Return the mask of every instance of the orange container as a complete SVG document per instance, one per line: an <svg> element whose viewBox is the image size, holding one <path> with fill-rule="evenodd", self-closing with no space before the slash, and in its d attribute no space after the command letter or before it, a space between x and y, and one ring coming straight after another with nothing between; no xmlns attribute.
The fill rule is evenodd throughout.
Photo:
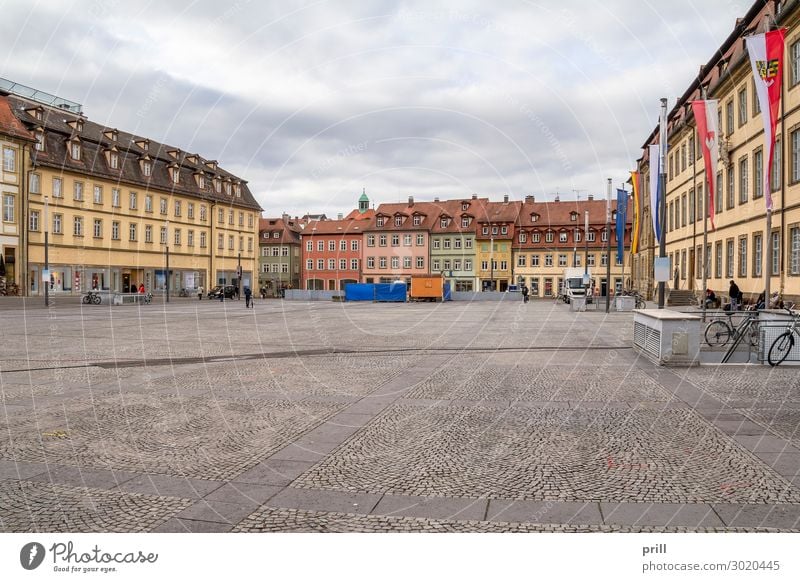
<svg viewBox="0 0 800 582"><path fill-rule="evenodd" d="M444 292L444 278L440 276L422 275L417 275L411 277L411 290L410 295L411 299L423 299L442 300Z"/></svg>

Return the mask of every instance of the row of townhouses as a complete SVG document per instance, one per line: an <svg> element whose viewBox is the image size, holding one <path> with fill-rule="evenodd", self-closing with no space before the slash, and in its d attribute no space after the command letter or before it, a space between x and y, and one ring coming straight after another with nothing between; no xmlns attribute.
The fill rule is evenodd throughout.
<svg viewBox="0 0 800 582"><path fill-rule="evenodd" d="M630 284L630 271L625 275L625 262L616 262L617 235L612 223L616 220L616 210L612 210L610 234L606 229L607 205L606 200L536 202L532 195L522 201L510 201L508 196L497 202L473 194L470 198L425 202L409 197L407 202L382 204L371 210L366 194L362 194L356 210L337 220L308 220L287 217L261 220L261 283L270 292L289 287L317 290L342 290L347 283L409 281L415 275L441 274L456 291L506 290L510 285L525 282L533 296L548 297L556 294L566 268L588 268L594 278L598 292L605 295L607 287L608 236L611 236L612 290ZM629 250L632 222L628 219L623 244ZM589 230L586 238L586 215L588 211Z"/></svg>
<svg viewBox="0 0 800 582"><path fill-rule="evenodd" d="M0 179L3 215L0 225L0 279L4 292L32 295L43 294L46 286L51 294L79 294L89 289L128 292L143 286L149 291L164 292L167 286L173 291L222 284L252 285L257 271L260 208L245 181L219 167L217 162L145 138L89 121L83 114L81 105L0 79L0 145L4 159Z"/></svg>
<svg viewBox="0 0 800 582"><path fill-rule="evenodd" d="M800 3L796 1L758 0L736 24L731 34L707 62L699 68L699 74L680 97L669 113L666 197L666 252L671 262L670 286L702 293L704 266L708 288L726 296L730 280L734 280L750 299L764 291L766 276L770 277L770 290L781 292L786 299L800 302ZM782 107L778 121L770 184L774 206L771 231L766 232L766 203L761 177L765 163L763 122L744 38L775 27L786 28ZM704 223L709 213L707 179L691 103L704 97L719 101L718 116L720 161L713 177L715 188L715 229L706 221L708 232L704 250ZM657 127L646 140L637 166L642 175L644 214L641 251L633 257L632 268L634 285L643 290L653 290L653 258L659 254L651 223L649 180L651 168L647 145L658 143Z"/></svg>

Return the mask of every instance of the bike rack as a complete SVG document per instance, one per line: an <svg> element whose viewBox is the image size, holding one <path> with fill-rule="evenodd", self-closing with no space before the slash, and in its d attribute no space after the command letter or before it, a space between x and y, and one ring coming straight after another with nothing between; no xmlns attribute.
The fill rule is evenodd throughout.
<svg viewBox="0 0 800 582"><path fill-rule="evenodd" d="M750 330L753 325L758 325L759 323L757 317L752 317L741 324L741 332L738 332L734 340L726 352L721 363L725 364L729 362L733 355L737 350L743 340L747 339L748 345L748 364L752 356L753 348L750 344ZM759 335L759 354L761 352L760 348L762 344L761 338Z"/></svg>
<svg viewBox="0 0 800 582"><path fill-rule="evenodd" d="M759 328L759 347L757 359L760 363L767 363L769 350L776 338L789 329L789 321L775 321L762 322ZM788 355L784 362L800 362L800 341L796 341L794 346Z"/></svg>

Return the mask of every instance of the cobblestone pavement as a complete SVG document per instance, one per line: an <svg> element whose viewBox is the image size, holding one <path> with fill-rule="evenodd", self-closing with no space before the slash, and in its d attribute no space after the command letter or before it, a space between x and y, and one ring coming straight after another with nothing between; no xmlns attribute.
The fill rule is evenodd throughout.
<svg viewBox="0 0 800 582"><path fill-rule="evenodd" d="M800 531L800 377L794 369L738 366L663 370L640 358L631 349L632 315L621 313L573 313L551 302L522 302L385 305L266 301L247 311L241 302L175 301L168 305L110 307L77 305L58 298L53 308L1 300L5 340L0 346L0 531L135 531L188 532L261 531Z"/></svg>

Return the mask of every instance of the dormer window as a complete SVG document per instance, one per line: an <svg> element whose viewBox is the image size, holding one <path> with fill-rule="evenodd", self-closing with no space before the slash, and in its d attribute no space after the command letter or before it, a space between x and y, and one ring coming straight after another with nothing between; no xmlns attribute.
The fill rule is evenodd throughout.
<svg viewBox="0 0 800 582"><path fill-rule="evenodd" d="M616 220L617 214L616 210L613 210L612 213L612 219L611 217L612 222Z"/></svg>
<svg viewBox="0 0 800 582"><path fill-rule="evenodd" d="M577 212L571 212L570 215L570 220L574 222L577 221L577 216L578 216Z"/></svg>
<svg viewBox="0 0 800 582"><path fill-rule="evenodd" d="M109 155L109 166L113 169L118 169L119 167L119 154L116 152L111 151Z"/></svg>
<svg viewBox="0 0 800 582"><path fill-rule="evenodd" d="M144 160L142 163L142 171L143 175L149 177L152 173L152 162L148 160Z"/></svg>
<svg viewBox="0 0 800 582"><path fill-rule="evenodd" d="M214 178L213 183L215 192L220 193L221 191L221 183L220 179L216 178Z"/></svg>
<svg viewBox="0 0 800 582"><path fill-rule="evenodd" d="M568 234L566 231L563 231L559 232L559 242L564 243L566 243L568 239Z"/></svg>
<svg viewBox="0 0 800 582"><path fill-rule="evenodd" d="M195 175L196 181L198 188L203 189L205 189L205 178L204 174L200 173L196 173Z"/></svg>
<svg viewBox="0 0 800 582"><path fill-rule="evenodd" d="M468 210L469 206L469 203L465 202L463 202L461 207L462 211L464 211Z"/></svg>
<svg viewBox="0 0 800 582"><path fill-rule="evenodd" d="M187 161L193 164L197 164L199 159L199 157L195 154L191 154L186 156Z"/></svg>
<svg viewBox="0 0 800 582"><path fill-rule="evenodd" d="M402 224L403 220L401 216L396 216L394 220L395 227L396 226L402 226Z"/></svg>
<svg viewBox="0 0 800 582"><path fill-rule="evenodd" d="M506 226L502 226L501 229L501 234L506 235L508 232L508 227Z"/></svg>
<svg viewBox="0 0 800 582"><path fill-rule="evenodd" d="M520 232L519 235L519 242L521 243L525 243L527 240L527 234L524 232Z"/></svg>
<svg viewBox="0 0 800 582"><path fill-rule="evenodd" d="M40 129L36 131L35 136L36 141L35 146L36 151L45 151L44 131Z"/></svg>
<svg viewBox="0 0 800 582"><path fill-rule="evenodd" d="M463 228L469 227L470 223L470 221L469 217L462 217L462 222L461 224Z"/></svg>
<svg viewBox="0 0 800 582"><path fill-rule="evenodd" d="M540 217L538 214L534 213L532 214L531 215L531 220L532 222L536 222L538 221Z"/></svg>
<svg viewBox="0 0 800 582"><path fill-rule="evenodd" d="M34 108L26 109L26 112L30 115L36 119L40 121L43 119L43 111L44 111L42 107L38 107Z"/></svg>
<svg viewBox="0 0 800 582"><path fill-rule="evenodd" d="M107 130L103 132L105 137L110 140L115 142L118 141L118 132L115 128L111 130Z"/></svg>
<svg viewBox="0 0 800 582"><path fill-rule="evenodd" d="M168 155L174 159L178 158L180 153L181 153L179 149L171 149L167 151Z"/></svg>
<svg viewBox="0 0 800 582"><path fill-rule="evenodd" d="M497 226L493 226L492 229L492 235L497 235L498 233L498 228Z"/></svg>
<svg viewBox="0 0 800 582"><path fill-rule="evenodd" d="M488 226L484 226L482 229L482 234L487 235L488 235L489 231L489 227Z"/></svg>
<svg viewBox="0 0 800 582"><path fill-rule="evenodd" d="M70 155L73 160L80 161L81 159L81 144L77 141L73 141L70 145Z"/></svg>
<svg viewBox="0 0 800 582"><path fill-rule="evenodd" d="M68 125L74 130L78 132L82 131L83 129L83 119L79 118L75 119L66 121L67 125Z"/></svg>
<svg viewBox="0 0 800 582"><path fill-rule="evenodd" d="M169 169L171 180L174 184L179 184L180 180L180 171L178 166L176 165L172 165Z"/></svg>
<svg viewBox="0 0 800 582"><path fill-rule="evenodd" d="M241 185L237 183L238 184L234 184L234 193L236 196L237 197L241 197Z"/></svg>
<svg viewBox="0 0 800 582"><path fill-rule="evenodd" d="M443 228L447 228L449 222L447 218L441 218L440 221L440 227Z"/></svg>
<svg viewBox="0 0 800 582"><path fill-rule="evenodd" d="M215 171L217 168L217 162L214 160L207 160L205 163L206 167L210 169Z"/></svg>
<svg viewBox="0 0 800 582"><path fill-rule="evenodd" d="M418 226L420 225L422 221L422 217L419 215L414 215L413 220L413 224L414 226Z"/></svg>
<svg viewBox="0 0 800 582"><path fill-rule="evenodd" d="M384 218L382 217L377 217L376 222L376 226L381 227L384 225Z"/></svg>
<svg viewBox="0 0 800 582"><path fill-rule="evenodd" d="M138 140L134 140L134 144L138 147L146 151L149 150L149 143L150 145L149 139L136 139Z"/></svg>
<svg viewBox="0 0 800 582"><path fill-rule="evenodd" d="M231 188L231 184L228 182L226 182L225 185L225 191L226 195L230 196L232 192Z"/></svg>

